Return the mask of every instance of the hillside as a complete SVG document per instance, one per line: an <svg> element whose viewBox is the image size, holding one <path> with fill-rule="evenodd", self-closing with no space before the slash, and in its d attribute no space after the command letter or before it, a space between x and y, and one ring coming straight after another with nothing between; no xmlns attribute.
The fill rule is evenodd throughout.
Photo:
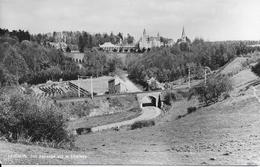
<svg viewBox="0 0 260 167"><path fill-rule="evenodd" d="M165 165L253 165L260 164L260 116L259 112L260 104L255 97L251 88L246 90L242 88L257 79L250 70L242 70L231 78L236 86L231 97L208 107L200 108L195 112L187 115L177 120L178 115L186 115L188 106L194 106L198 103L194 100L190 101L183 100L175 102L171 110L160 117L156 119L156 126L134 130L121 129L117 131L112 130L85 135L81 135L76 138L76 146L80 149L77 151L70 151L18 144L13 144L0 141L0 154L1 160L5 164L37 164L35 163L44 164L142 164ZM45 155L87 155L86 157L69 159L68 158L28 159L6 159L7 156L14 153L19 154L31 155L32 154L36 155L40 154Z"/></svg>

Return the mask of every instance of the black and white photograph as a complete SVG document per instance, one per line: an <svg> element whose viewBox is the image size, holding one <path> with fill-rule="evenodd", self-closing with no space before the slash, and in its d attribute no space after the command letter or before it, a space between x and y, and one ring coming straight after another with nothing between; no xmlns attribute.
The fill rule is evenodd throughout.
<svg viewBox="0 0 260 167"><path fill-rule="evenodd" d="M239 165L256 166L260 165L260 0L0 0L0 165L123 165L192 166Z"/></svg>

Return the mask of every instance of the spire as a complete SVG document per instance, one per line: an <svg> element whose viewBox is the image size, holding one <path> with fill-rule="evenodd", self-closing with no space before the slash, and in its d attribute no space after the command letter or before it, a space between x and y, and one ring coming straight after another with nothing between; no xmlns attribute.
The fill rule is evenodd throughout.
<svg viewBox="0 0 260 167"><path fill-rule="evenodd" d="M146 30L144 28L143 35L144 37L146 34Z"/></svg>
<svg viewBox="0 0 260 167"><path fill-rule="evenodd" d="M160 37L159 31L157 34L157 37Z"/></svg>
<svg viewBox="0 0 260 167"><path fill-rule="evenodd" d="M184 29L184 25L182 31L182 36L181 37L182 39L186 38L185 30Z"/></svg>

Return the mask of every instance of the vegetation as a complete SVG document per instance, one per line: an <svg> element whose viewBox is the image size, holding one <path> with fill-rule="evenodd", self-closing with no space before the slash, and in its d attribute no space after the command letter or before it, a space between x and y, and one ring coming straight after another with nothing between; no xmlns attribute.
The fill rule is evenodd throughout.
<svg viewBox="0 0 260 167"><path fill-rule="evenodd" d="M256 50L260 51L260 48L255 48L247 47L247 44L252 44L248 41L242 41L234 42L230 41L218 42L206 42L201 39L195 39L190 45L188 50L184 49L181 49L179 45L177 44L172 47L160 48L153 48L150 52L144 53L144 55L133 60L133 57L128 63L129 78L147 88L147 79L152 77L156 78L160 82L170 82L180 78L184 78L188 76L188 70L190 67L192 77L197 78L201 78L202 76L204 67L207 66L211 68L211 70L215 70L224 65L233 58L239 55L253 52Z"/></svg>
<svg viewBox="0 0 260 167"><path fill-rule="evenodd" d="M251 70L253 71L251 72L253 72L258 76L260 77L260 61L254 66L253 66Z"/></svg>
<svg viewBox="0 0 260 167"><path fill-rule="evenodd" d="M63 114L60 108L56 106L51 102L47 100L43 101L44 100L39 101L30 95L23 94L16 91L12 91L12 94L6 94L1 91L0 102L0 135L5 137L9 141L15 142L22 141L26 140L33 143L40 142L47 143L51 143L55 146L60 147L65 147L67 148L73 145L72 144L73 140L66 130L65 121L66 123L66 118Z"/></svg>
<svg viewBox="0 0 260 167"><path fill-rule="evenodd" d="M177 99L175 93L173 92L166 92L166 93L164 97L164 103L167 105L171 105L173 101L175 101Z"/></svg>
<svg viewBox="0 0 260 167"><path fill-rule="evenodd" d="M21 83L26 82L30 84L34 84L43 83L49 80L59 80L61 77L65 80L71 79L75 79L75 78L79 72L79 69L75 63L70 59L65 57L62 52L53 48L47 48L40 45L34 42L28 41L24 41L20 42L13 38L6 36L2 36L0 44L0 70L2 74L0 76L0 81L2 86L20 82Z"/></svg>
<svg viewBox="0 0 260 167"><path fill-rule="evenodd" d="M79 118L86 116L88 116L90 114L91 110L92 109L96 107L92 104L91 104L87 101L83 102L71 103L59 104L60 106L64 111L65 113L66 111L68 115L73 116L77 116Z"/></svg>
<svg viewBox="0 0 260 167"><path fill-rule="evenodd" d="M190 100L193 95L197 95L198 97L199 102L204 103L206 106L211 104L214 103L218 102L221 96L224 95L226 96L233 88L232 89L232 84L230 80L227 76L225 76L219 75L221 76L213 77L208 79L206 85L204 84L200 84L200 85L195 87L190 90L190 94L189 98Z"/></svg>
<svg viewBox="0 0 260 167"><path fill-rule="evenodd" d="M139 128L148 127L156 125L155 124L154 120L144 120L140 121L137 121L131 125L131 130L133 130Z"/></svg>
<svg viewBox="0 0 260 167"><path fill-rule="evenodd" d="M15 31L17 30L10 31L7 29L1 29L0 27L0 36L6 35L10 35L10 36L15 38L19 40L19 42L23 41L24 40L30 40L31 36L29 32L27 31L21 30Z"/></svg>
<svg viewBox="0 0 260 167"><path fill-rule="evenodd" d="M38 43L33 41L23 40L20 42L15 35L15 33L10 33L9 31L5 31L4 35L0 37L0 83L2 86L9 85L26 82L30 84L35 84L44 83L49 80L56 81L60 79L67 80L72 80L77 79L78 75L88 75L99 76L107 74L114 71L117 68L122 68L122 62L117 58L109 59L103 54L95 49L86 49L84 59L83 68L79 69L78 65L69 58L65 56L62 51L57 49L38 44ZM4 33L0 31L1 35Z"/></svg>
<svg viewBox="0 0 260 167"><path fill-rule="evenodd" d="M126 38L123 38L123 34L119 32L117 35L115 35L112 33L111 32L109 36L107 33L101 34L100 33L92 35L86 32L82 32L79 37L78 47L80 52L84 52L84 51L85 48L89 48L96 47L106 42L110 42L113 44L120 43L120 41L124 44L132 44L134 40L134 37L129 34L128 33Z"/></svg>
<svg viewBox="0 0 260 167"><path fill-rule="evenodd" d="M187 109L187 113L189 114L196 111L198 109L195 107L190 107L188 108Z"/></svg>

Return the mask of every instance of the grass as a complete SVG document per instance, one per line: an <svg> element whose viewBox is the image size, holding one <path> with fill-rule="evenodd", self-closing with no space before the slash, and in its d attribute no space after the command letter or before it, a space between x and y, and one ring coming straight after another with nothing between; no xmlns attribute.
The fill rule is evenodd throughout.
<svg viewBox="0 0 260 167"><path fill-rule="evenodd" d="M104 125L117 122L121 122L123 121L132 119L138 117L140 114L141 116L141 110L138 108L132 108L132 109L126 112L120 112L113 114L104 115L91 117L83 117L83 118L76 121L72 122L69 123L69 129L83 128L89 128Z"/></svg>

